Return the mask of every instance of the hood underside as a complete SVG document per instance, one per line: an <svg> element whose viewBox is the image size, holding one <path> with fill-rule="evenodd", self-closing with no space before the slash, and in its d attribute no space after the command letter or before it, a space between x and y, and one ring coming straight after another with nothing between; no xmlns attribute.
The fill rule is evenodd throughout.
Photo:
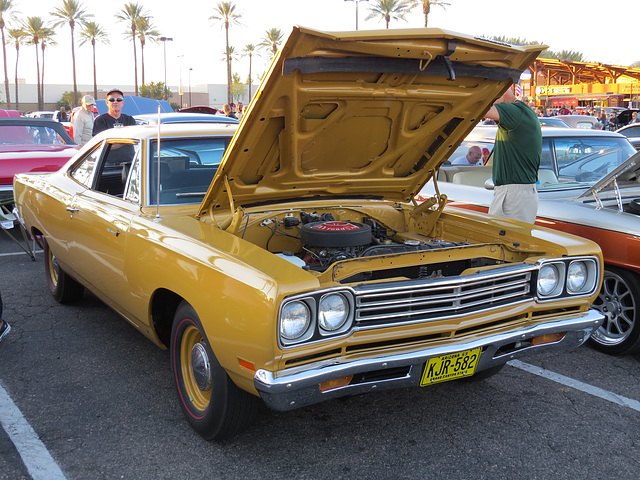
<svg viewBox="0 0 640 480"><path fill-rule="evenodd" d="M491 104L546 47L542 45L517 47L434 29L339 32L327 33L296 27L274 61L228 149L199 211L199 215L208 215L246 205L313 197L371 197L397 201L410 201L487 111Z"/></svg>

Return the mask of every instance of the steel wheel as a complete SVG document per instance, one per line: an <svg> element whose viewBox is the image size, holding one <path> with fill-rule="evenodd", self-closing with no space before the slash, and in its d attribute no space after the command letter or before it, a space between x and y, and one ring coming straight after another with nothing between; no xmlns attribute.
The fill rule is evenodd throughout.
<svg viewBox="0 0 640 480"><path fill-rule="evenodd" d="M216 358L207 339L197 313L187 302L182 302L176 311L172 328L170 349L173 377L181 408L191 427L205 439L223 439L239 433L252 423L257 413L258 398L238 388L229 377Z"/></svg>
<svg viewBox="0 0 640 480"><path fill-rule="evenodd" d="M188 325L184 330L181 341L180 352L180 361L181 375L183 380L186 393L190 400L191 406L198 412L204 413L211 400L211 373L210 362L203 343L203 338L199 330L193 325Z"/></svg>
<svg viewBox="0 0 640 480"><path fill-rule="evenodd" d="M607 353L614 354L629 353L640 349L640 325L638 307L640 303L640 288L638 284L640 279L637 275L627 271L610 269L605 271L602 289L593 306L605 316L605 320L602 326L592 334L591 339L595 348Z"/></svg>
<svg viewBox="0 0 640 480"><path fill-rule="evenodd" d="M64 272L59 265L56 257L51 250L48 243L45 239L44 244L45 266L45 272L50 292L56 301L60 303L70 303L79 300L84 292L84 287Z"/></svg>

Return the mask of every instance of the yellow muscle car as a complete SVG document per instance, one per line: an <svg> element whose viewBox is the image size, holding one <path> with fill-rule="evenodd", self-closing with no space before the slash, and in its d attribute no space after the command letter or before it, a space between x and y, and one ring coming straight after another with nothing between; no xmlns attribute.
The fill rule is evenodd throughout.
<svg viewBox="0 0 640 480"><path fill-rule="evenodd" d="M86 287L158 345L168 349L179 402L190 425L206 439L220 439L236 433L252 423L260 399L273 409L284 411L348 395L411 386L427 386L448 380L485 377L498 371L509 359L580 346L602 322L602 314L589 308L601 286L601 251L590 241L537 226L444 207L446 196L439 194L419 204L413 199L498 97L536 57L544 46L517 47L435 29L396 30L329 33L294 28L239 125L171 125L128 127L104 131L57 173L19 175L15 180L16 213L45 250L45 269L51 292L59 302L75 301Z"/></svg>

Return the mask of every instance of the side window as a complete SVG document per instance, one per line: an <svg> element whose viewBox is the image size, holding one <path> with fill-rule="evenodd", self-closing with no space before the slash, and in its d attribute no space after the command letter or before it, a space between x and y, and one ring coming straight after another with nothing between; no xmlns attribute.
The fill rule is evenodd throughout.
<svg viewBox="0 0 640 480"><path fill-rule="evenodd" d="M543 138L542 149L541 154L540 169L553 169L553 158L551 140L547 138Z"/></svg>
<svg viewBox="0 0 640 480"><path fill-rule="evenodd" d="M636 137L640 136L640 125L636 127L631 127L627 128L622 132L625 136L630 137Z"/></svg>
<svg viewBox="0 0 640 480"><path fill-rule="evenodd" d="M75 180L88 188L91 188L93 176L102 150L101 145L100 145L87 154L82 162L75 167L70 173L71 177L75 179Z"/></svg>
<svg viewBox="0 0 640 480"><path fill-rule="evenodd" d="M122 198L124 193L129 171L139 150L139 143L114 142L106 145L104 149L103 161L98 169L95 182L95 190L101 192L114 196Z"/></svg>

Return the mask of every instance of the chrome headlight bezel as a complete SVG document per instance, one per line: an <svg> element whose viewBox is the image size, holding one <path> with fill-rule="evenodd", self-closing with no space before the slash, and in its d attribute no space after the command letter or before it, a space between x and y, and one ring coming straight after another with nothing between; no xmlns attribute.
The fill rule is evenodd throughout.
<svg viewBox="0 0 640 480"><path fill-rule="evenodd" d="M535 284L537 300L541 302L553 300L564 297L589 296L595 293L597 288L599 287L600 267L598 260L594 257L571 257L559 259L546 259L538 263L538 273ZM553 288L541 289L540 284L545 271L556 271L557 281ZM574 274L576 268L580 268L583 279L576 288Z"/></svg>
<svg viewBox="0 0 640 480"><path fill-rule="evenodd" d="M593 259L577 259L569 263L567 270L567 292L571 295L575 295L590 294L594 292L597 287L599 278L599 270L596 263ZM578 288L574 288L570 285L571 281L570 279L572 268L579 264L583 265L585 269L585 278L583 284Z"/></svg>
<svg viewBox="0 0 640 480"><path fill-rule="evenodd" d="M355 313L355 302L353 293L350 289L339 288L306 293L286 298L281 304L278 315L278 340L281 347L287 348L329 339L350 334L353 328ZM304 333L296 338L289 338L283 334L283 317L290 305L301 301L306 307L310 315L308 327ZM345 314L343 319L336 324L333 330L320 319L323 309L322 305L333 299L343 299L345 307Z"/></svg>
<svg viewBox="0 0 640 480"><path fill-rule="evenodd" d="M319 331L321 335L333 335L342 332L350 326L348 321L351 315L351 308L348 300L342 292L330 292L320 297L317 310ZM327 314L331 306L326 304L333 300L340 301L344 306L344 312L337 319L329 320Z"/></svg>

